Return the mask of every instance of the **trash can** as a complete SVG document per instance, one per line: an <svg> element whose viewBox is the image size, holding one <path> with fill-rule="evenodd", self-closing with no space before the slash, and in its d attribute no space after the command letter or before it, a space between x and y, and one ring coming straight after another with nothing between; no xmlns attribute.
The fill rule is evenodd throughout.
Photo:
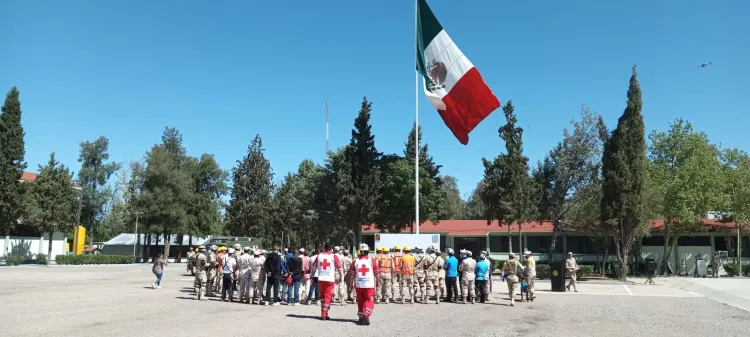
<svg viewBox="0 0 750 337"><path fill-rule="evenodd" d="M565 292L565 276L564 263L561 261L552 261L550 264L550 271L551 291L556 292Z"/></svg>

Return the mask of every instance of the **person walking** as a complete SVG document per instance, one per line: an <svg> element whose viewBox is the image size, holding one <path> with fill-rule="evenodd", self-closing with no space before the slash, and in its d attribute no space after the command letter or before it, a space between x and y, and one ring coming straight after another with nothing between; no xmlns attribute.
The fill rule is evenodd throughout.
<svg viewBox="0 0 750 337"><path fill-rule="evenodd" d="M514 306L515 295L515 291L520 281L518 275L520 269L522 272L523 267L518 262L514 253L510 252L509 255L509 260L505 264L503 271L505 275L505 279L508 286L509 293L510 297L510 306Z"/></svg>
<svg viewBox="0 0 750 337"><path fill-rule="evenodd" d="M307 305L312 305L313 303L317 304L320 299L320 293L318 285L318 272L315 264L318 256L317 254L322 250L319 247L310 258L311 281L309 290L307 298Z"/></svg>
<svg viewBox="0 0 750 337"><path fill-rule="evenodd" d="M458 266L459 264L457 259L454 255L455 253L453 249L448 249L448 258L446 259L444 267L446 275L446 302L458 302L459 294L457 282L458 280Z"/></svg>
<svg viewBox="0 0 750 337"><path fill-rule="evenodd" d="M525 277L527 283L527 287L528 295L527 297L532 303L535 298L535 288L536 270L535 261L532 255L531 251L527 251L523 252L526 259L526 267L524 271Z"/></svg>
<svg viewBox="0 0 750 337"><path fill-rule="evenodd" d="M207 270L208 265L207 260L207 256L203 254L202 250L199 246L196 250L196 254L194 259L195 281L195 291L198 300L205 300L207 296L205 296L207 285Z"/></svg>
<svg viewBox="0 0 750 337"><path fill-rule="evenodd" d="M330 243L326 243L322 252L317 257L314 263L315 269L318 273L318 287L319 285L322 299L321 310L321 319L326 321L330 319L328 314L333 296L336 278L343 279L343 268L341 262L336 255L333 254Z"/></svg>
<svg viewBox="0 0 750 337"><path fill-rule="evenodd" d="M207 276L206 297L213 297L214 288L216 283L217 267L217 251L218 247L216 245L212 245L209 250L209 254L207 256Z"/></svg>
<svg viewBox="0 0 750 337"><path fill-rule="evenodd" d="M378 280L374 275L378 275L378 265L373 258L369 257L369 245L362 243L356 261L355 259L348 273L352 275L347 279L353 279L355 288L358 307L357 314L359 318L358 324L363 325L370 325L370 318L375 306L374 298Z"/></svg>
<svg viewBox="0 0 750 337"><path fill-rule="evenodd" d="M155 260L153 264L152 271L156 277L155 283L152 283L152 289L161 289L160 283L163 277L164 267L168 265L168 260L164 258L163 254L159 254Z"/></svg>
<svg viewBox="0 0 750 337"><path fill-rule="evenodd" d="M566 287L569 292L572 285L574 292L578 292L576 284L577 277L576 273L579 268L576 261L573 256L573 252L568 252L568 257L566 261L566 272L569 276L570 280L569 284Z"/></svg>
<svg viewBox="0 0 750 337"><path fill-rule="evenodd" d="M282 273L282 258L279 252L279 246L277 245L273 247L273 252L268 254L264 263L264 267L266 274L266 305L279 305L280 300L279 295L279 282L281 281ZM273 297L271 297L271 290L273 287Z"/></svg>
<svg viewBox="0 0 750 337"><path fill-rule="evenodd" d="M722 265L722 263L719 255L717 251L715 251L712 258L712 276L715 278L719 278L719 271Z"/></svg>

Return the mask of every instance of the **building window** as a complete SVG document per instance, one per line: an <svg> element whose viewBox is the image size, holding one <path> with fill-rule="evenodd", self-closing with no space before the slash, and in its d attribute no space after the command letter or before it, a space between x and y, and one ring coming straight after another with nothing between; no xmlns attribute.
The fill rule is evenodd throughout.
<svg viewBox="0 0 750 337"><path fill-rule="evenodd" d="M711 241L710 236L681 236L678 240L678 245L681 246L711 246Z"/></svg>
<svg viewBox="0 0 750 337"><path fill-rule="evenodd" d="M664 245L664 236L658 235L653 235L651 236L642 238L642 246L656 246L663 247Z"/></svg>
<svg viewBox="0 0 750 337"><path fill-rule="evenodd" d="M375 236L371 234L369 235L362 235L362 241L370 247L371 251L374 251L375 247ZM358 246L354 248L359 250L359 246Z"/></svg>
<svg viewBox="0 0 750 337"><path fill-rule="evenodd" d="M526 241L527 245L526 245L525 249L530 251L534 253L547 253L551 240L551 236L527 236ZM556 241L555 249L555 253L563 253L563 239L561 235L558 235Z"/></svg>
<svg viewBox="0 0 750 337"><path fill-rule="evenodd" d="M497 253L505 253L509 252L509 240L507 235L491 235L490 238L490 251ZM514 252L519 252L520 245L519 236L512 236L511 238Z"/></svg>
<svg viewBox="0 0 750 337"><path fill-rule="evenodd" d="M715 237L715 251L727 251L729 257L734 258L738 255L736 254L737 248L737 236L728 236L724 237ZM742 257L750 257L750 237L746 236L742 237L743 241L742 246Z"/></svg>
<svg viewBox="0 0 750 337"><path fill-rule="evenodd" d="M587 236L567 236L567 250L576 254L592 254L600 252L595 245L591 237Z"/></svg>

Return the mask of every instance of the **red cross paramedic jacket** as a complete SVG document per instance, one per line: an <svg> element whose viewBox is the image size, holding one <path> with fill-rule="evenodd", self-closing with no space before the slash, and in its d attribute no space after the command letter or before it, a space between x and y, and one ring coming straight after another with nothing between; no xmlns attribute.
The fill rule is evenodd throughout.
<svg viewBox="0 0 750 337"><path fill-rule="evenodd" d="M318 267L316 269L318 276L318 281L331 282L335 282L335 278L337 271L343 274L342 262L338 258L338 256L334 255L331 250L320 252L316 258L313 264Z"/></svg>
<svg viewBox="0 0 750 337"><path fill-rule="evenodd" d="M375 263L374 259L368 256L361 256L353 261L352 266L349 271L350 275L354 274L354 286L359 289L376 288L376 280L375 275L378 275L378 270L377 263Z"/></svg>

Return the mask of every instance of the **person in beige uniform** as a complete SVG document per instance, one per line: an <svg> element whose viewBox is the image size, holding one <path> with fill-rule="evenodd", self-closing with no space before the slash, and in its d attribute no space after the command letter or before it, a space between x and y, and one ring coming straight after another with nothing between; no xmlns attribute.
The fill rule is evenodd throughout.
<svg viewBox="0 0 750 337"><path fill-rule="evenodd" d="M250 297L251 273L251 261L253 260L253 256L250 252L250 247L244 247L244 254L239 257L238 262L238 276L240 285L239 288L239 301L251 303Z"/></svg>
<svg viewBox="0 0 750 337"><path fill-rule="evenodd" d="M524 256L526 259L526 266L524 270L525 279L527 283L528 297L532 302L535 298L535 288L536 270L535 261L532 255L531 251L525 251Z"/></svg>
<svg viewBox="0 0 750 337"><path fill-rule="evenodd" d="M194 266L193 270L195 271L196 285L195 291L197 295L197 300L205 300L207 299L205 295L207 287L207 270L208 264L206 255L202 253L200 247L196 248L197 254L194 260Z"/></svg>
<svg viewBox="0 0 750 337"><path fill-rule="evenodd" d="M265 272L263 269L263 265L266 259L261 256L261 252L258 250L253 250L253 257L250 261L250 284L249 288L252 293L253 294L248 296L248 303L253 304L257 301L258 304L261 304L263 299L264 283L264 278Z"/></svg>
<svg viewBox="0 0 750 337"><path fill-rule="evenodd" d="M334 298L332 299L332 303L338 301L341 306L345 305L346 293L346 283L342 276L336 273L335 277L335 281ZM341 247L335 246L333 250L333 254L338 257L339 261L343 262L344 257L341 251ZM344 275L346 275L346 269L344 269Z"/></svg>
<svg viewBox="0 0 750 337"><path fill-rule="evenodd" d="M422 294L422 303L428 304L429 292L432 291L435 296L436 302L434 303L439 304L439 300L440 298L439 294L440 290L439 279L438 281L439 275L438 258L435 253L434 248L430 247L428 250L428 254L423 263L425 267L426 276L425 277L425 281L426 285L425 290Z"/></svg>
<svg viewBox="0 0 750 337"><path fill-rule="evenodd" d="M509 260L505 264L503 270L508 287L510 299L510 305L514 307L515 295L516 289L520 283L518 275L519 270L523 271L523 267L521 265L516 259L515 254L511 252L509 255Z"/></svg>
<svg viewBox="0 0 750 337"><path fill-rule="evenodd" d="M442 257L441 252L438 248L435 252L437 257L438 271L438 275L439 291L440 295L438 300L445 297L446 292L445 275L445 261Z"/></svg>
<svg viewBox="0 0 750 337"><path fill-rule="evenodd" d="M213 296L213 292L216 285L217 271L218 262L216 253L218 248L216 245L211 245L209 253L207 257L208 258L207 265L207 281L206 296L210 297Z"/></svg>
<svg viewBox="0 0 750 337"><path fill-rule="evenodd" d="M353 279L347 279L348 275L349 275L349 271L353 263L353 260L350 253L347 249L343 249L343 268L345 277L345 281L343 286L345 290L346 294L346 301L353 301L352 294L355 290L354 287L349 287L349 283L353 282Z"/></svg>
<svg viewBox="0 0 750 337"><path fill-rule="evenodd" d="M420 246L415 246L416 255L415 253L414 276L415 279L414 284L414 292L416 299L420 300L424 297L426 297L426 282L425 277L426 277L424 261L425 259L424 251Z"/></svg>
<svg viewBox="0 0 750 337"><path fill-rule="evenodd" d="M462 274L461 285L461 303L465 304L467 301L473 304L476 300L474 295L475 289L475 275L476 261L472 257L472 251L463 251L467 255L461 262L459 266L458 271Z"/></svg>
<svg viewBox="0 0 750 337"><path fill-rule="evenodd" d="M577 293L576 281L577 277L576 273L579 268L573 256L573 252L568 252L568 257L566 261L566 274L569 276L570 280L569 284L566 287L569 292L571 285Z"/></svg>

